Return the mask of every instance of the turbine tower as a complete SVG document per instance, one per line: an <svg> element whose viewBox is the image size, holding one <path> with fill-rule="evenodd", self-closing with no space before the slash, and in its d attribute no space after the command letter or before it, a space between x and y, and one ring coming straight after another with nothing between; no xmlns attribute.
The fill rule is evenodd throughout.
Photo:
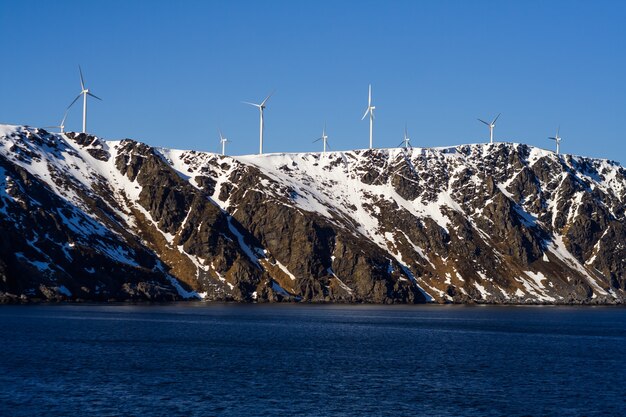
<svg viewBox="0 0 626 417"><path fill-rule="evenodd" d="M83 118L82 133L86 133L86 126L87 104L87 97L88 95L97 99L102 101L102 99L98 97L91 93L89 89L85 88L85 85L81 67L79 64L80 81L81 87L81 91L77 97L74 100L68 107L68 109L79 99L82 94L83 98Z"/></svg>
<svg viewBox="0 0 626 417"><path fill-rule="evenodd" d="M373 145L373 122L374 116L373 112L376 106L372 106L372 104L371 83L369 86L368 102L368 106L362 118L362 120L369 114L370 116L369 120L370 124L369 143L369 148L372 149Z"/></svg>
<svg viewBox="0 0 626 417"><path fill-rule="evenodd" d="M269 98L272 96L273 92L272 92L259 104L248 102L243 102L244 104L248 104L256 107L259 108L260 114L260 143L259 154L263 154L263 149L264 127L264 110L266 107L265 105Z"/></svg>
<svg viewBox="0 0 626 417"><path fill-rule="evenodd" d="M218 130L220 138L221 149L222 147L221 155L225 155L225 144L231 141L224 137L223 138L221 130L218 129Z"/></svg>
<svg viewBox="0 0 626 417"><path fill-rule="evenodd" d="M560 151L560 142L562 139L559 135L560 125L557 129L557 131L555 137L549 137L549 139L554 140L556 143L556 154L558 155Z"/></svg>
<svg viewBox="0 0 626 417"><path fill-rule="evenodd" d="M68 110L66 110L64 114L63 118L59 126L48 126L42 127L45 129L58 128L60 129L60 133L64 133L64 131L65 125L64 125L68 112Z"/></svg>
<svg viewBox="0 0 626 417"><path fill-rule="evenodd" d="M489 123L481 119L477 119L481 122L488 126L490 130L490 143L493 144L493 132L496 125L496 122L500 115L499 113L493 120L491 123Z"/></svg>
<svg viewBox="0 0 626 417"><path fill-rule="evenodd" d="M410 138L408 137L408 133L406 125L405 126L405 127L403 139L401 143L400 144L401 147L403 144L405 149L411 148L410 142Z"/></svg>
<svg viewBox="0 0 626 417"><path fill-rule="evenodd" d="M326 125L324 125L323 131L321 137L313 141L313 143L320 141L320 140L323 141L323 155L325 155L326 154L327 146L330 148L330 146L328 146L328 137L325 130L326 129Z"/></svg>

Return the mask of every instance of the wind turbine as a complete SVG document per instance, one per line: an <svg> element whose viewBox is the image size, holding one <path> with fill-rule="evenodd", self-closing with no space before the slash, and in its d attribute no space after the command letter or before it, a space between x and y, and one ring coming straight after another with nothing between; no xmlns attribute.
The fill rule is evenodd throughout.
<svg viewBox="0 0 626 417"><path fill-rule="evenodd" d="M405 124L404 136L402 141L400 144L401 147L404 143L404 148L406 149L411 148L410 141L410 137L409 139L408 134L406 125Z"/></svg>
<svg viewBox="0 0 626 417"><path fill-rule="evenodd" d="M220 138L220 142L222 149L221 154L224 155L225 155L225 144L231 141L224 137L223 138L221 130L218 129L219 134Z"/></svg>
<svg viewBox="0 0 626 417"><path fill-rule="evenodd" d="M501 114L498 114L491 123L489 123L481 119L477 119L481 122L488 126L490 130L490 143L493 144L493 131L496 125L496 122L500 115Z"/></svg>
<svg viewBox="0 0 626 417"><path fill-rule="evenodd" d="M79 99L82 94L83 98L83 118L82 133L86 133L86 125L87 103L87 97L88 95L97 99L102 101L102 99L98 97L91 93L89 89L85 88L85 85L81 67L79 64L80 81L81 87L81 91L77 97L74 100L68 107L68 109Z"/></svg>
<svg viewBox="0 0 626 417"><path fill-rule="evenodd" d="M369 117L370 124L369 145L370 150L373 146L373 122L374 116L373 112L376 106L372 106L371 101L372 103L371 90L371 83L369 86L368 102L368 106L362 118L363 121L369 112L370 118Z"/></svg>
<svg viewBox="0 0 626 417"><path fill-rule="evenodd" d="M60 133L64 133L64 131L65 125L64 125L68 112L67 108L62 119L60 125L56 126L45 126L44 129L58 128L60 129Z"/></svg>
<svg viewBox="0 0 626 417"><path fill-rule="evenodd" d="M264 126L264 109L266 108L265 104L272 95L274 93L272 92L259 104L248 102L243 102L244 104L248 104L256 107L259 108L260 114L260 147L259 154L263 154L263 148Z"/></svg>
<svg viewBox="0 0 626 417"><path fill-rule="evenodd" d="M328 137L325 130L326 129L326 125L324 125L324 128L321 137L313 141L313 143L317 142L321 140L323 141L323 154L325 155L327 147L327 145L329 149L330 147L328 144Z"/></svg>
<svg viewBox="0 0 626 417"><path fill-rule="evenodd" d="M558 155L560 151L560 142L562 139L563 138L559 136L560 125L557 129L557 131L555 137L549 137L549 139L554 140L556 143L556 154Z"/></svg>

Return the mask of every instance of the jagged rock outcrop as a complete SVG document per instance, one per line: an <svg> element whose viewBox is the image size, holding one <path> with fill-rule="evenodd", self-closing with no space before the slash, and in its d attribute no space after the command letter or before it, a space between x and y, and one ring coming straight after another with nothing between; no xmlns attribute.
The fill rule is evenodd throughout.
<svg viewBox="0 0 626 417"><path fill-rule="evenodd" d="M626 298L626 172L619 164L610 161L561 155L520 144L467 145L434 149L389 149L342 152L229 157L206 153L152 148L130 139L112 143L86 134L53 134L41 129L0 125L0 301L12 302L30 300L171 300L200 297L208 300L403 303L435 302L524 303L623 303Z"/></svg>

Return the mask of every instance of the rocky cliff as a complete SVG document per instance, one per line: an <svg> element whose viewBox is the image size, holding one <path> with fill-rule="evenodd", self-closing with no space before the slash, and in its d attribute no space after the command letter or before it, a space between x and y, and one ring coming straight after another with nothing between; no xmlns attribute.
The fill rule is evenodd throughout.
<svg viewBox="0 0 626 417"><path fill-rule="evenodd" d="M200 152L157 149L131 140L107 141L83 134L54 134L41 129L18 126L0 126L0 300L172 300L197 297L208 300L402 303L437 302L528 303L623 303L626 299L626 171L616 162L562 155L520 144L501 143L426 149L390 149L232 157Z"/></svg>

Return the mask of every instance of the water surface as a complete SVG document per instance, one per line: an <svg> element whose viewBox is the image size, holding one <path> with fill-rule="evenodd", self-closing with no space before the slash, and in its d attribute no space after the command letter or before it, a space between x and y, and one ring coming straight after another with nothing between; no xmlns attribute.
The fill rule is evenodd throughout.
<svg viewBox="0 0 626 417"><path fill-rule="evenodd" d="M48 415L223 416L267 415L340 416L384 415L623 415L626 405L626 308L602 307L352 306L197 304L154 305L52 305L0 307L1 358L0 363L0 416Z"/></svg>

